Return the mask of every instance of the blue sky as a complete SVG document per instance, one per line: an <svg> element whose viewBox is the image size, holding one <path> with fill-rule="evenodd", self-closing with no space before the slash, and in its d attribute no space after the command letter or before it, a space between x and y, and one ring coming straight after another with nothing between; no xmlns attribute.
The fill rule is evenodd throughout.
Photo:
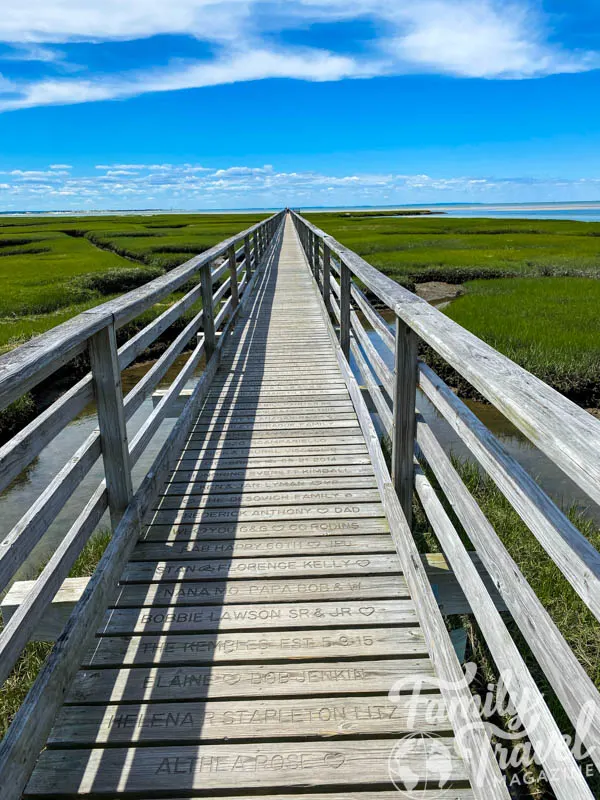
<svg viewBox="0 0 600 800"><path fill-rule="evenodd" d="M153 0L3 0L0 16L0 209L214 208L473 202L600 200L600 2L590 0Z"/></svg>

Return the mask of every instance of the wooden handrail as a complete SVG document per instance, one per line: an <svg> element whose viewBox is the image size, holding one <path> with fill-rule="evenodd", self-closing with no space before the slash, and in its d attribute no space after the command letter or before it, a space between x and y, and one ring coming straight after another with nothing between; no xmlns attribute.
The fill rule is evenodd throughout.
<svg viewBox="0 0 600 800"><path fill-rule="evenodd" d="M600 422L565 397L463 328L430 304L380 272L358 255L296 213L291 212L296 220L324 243L350 270L353 276L371 291L381 302L401 319L488 400L502 412L511 422L589 495L596 503L600 504Z"/></svg>
<svg viewBox="0 0 600 800"><path fill-rule="evenodd" d="M193 257L180 266L132 291L82 313L0 357L0 410L17 399L85 349L89 338L111 323L118 329L178 289L200 271L203 266L228 253L231 247L243 243L246 236L263 230L280 216L281 212L225 240L199 255Z"/></svg>
<svg viewBox="0 0 600 800"><path fill-rule="evenodd" d="M292 212L308 262L328 309L339 326L340 352L349 381L353 381L347 360L347 342L382 428L392 440L392 476L405 521L409 523L415 487L428 520L451 566L456 570L486 643L529 736L559 798L590 798L591 794L528 667L481 578L473 572L470 556L428 477L430 471L459 520L573 725L587 714L587 723L577 729L596 766L600 767L600 693L488 521L420 411L417 385L454 429L468 449L492 479L594 615L600 620L600 554L454 393L429 367L417 361L418 339L428 344L490 401L584 490L593 501L600 500L600 423L583 410L382 273L301 216ZM351 298L395 360L392 371L366 332L357 313L347 308ZM395 333L369 301L364 287L396 315Z"/></svg>

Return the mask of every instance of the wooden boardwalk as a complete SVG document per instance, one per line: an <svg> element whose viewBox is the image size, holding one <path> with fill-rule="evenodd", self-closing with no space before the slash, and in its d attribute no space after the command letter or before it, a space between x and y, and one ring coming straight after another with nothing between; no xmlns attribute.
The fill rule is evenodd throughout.
<svg viewBox="0 0 600 800"><path fill-rule="evenodd" d="M279 253L262 276L251 305L229 343L203 409L126 568L103 625L71 687L26 791L27 797L186 798L201 796L384 800L400 797L390 780L389 758L398 740L416 730L426 738L407 739L393 765L396 777L418 786L410 797L464 800L472 797L463 763L454 752L452 730L439 696L434 698L442 710L433 722L426 717L424 704L413 709L409 692L434 671L388 528L365 442L338 364L321 303L294 228L288 216ZM450 788L441 793L431 781L431 761L443 759ZM403 694L393 702L387 697L391 686L403 678Z"/></svg>

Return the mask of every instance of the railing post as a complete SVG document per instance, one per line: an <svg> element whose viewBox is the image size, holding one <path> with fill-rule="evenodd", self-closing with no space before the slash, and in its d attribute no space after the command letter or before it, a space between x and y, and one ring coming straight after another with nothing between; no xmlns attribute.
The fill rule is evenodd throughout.
<svg viewBox="0 0 600 800"><path fill-rule="evenodd" d="M331 252L329 247L324 242L323 247L323 281L322 292L325 305L328 312L331 313L330 284L330 260Z"/></svg>
<svg viewBox="0 0 600 800"><path fill-rule="evenodd" d="M255 251L256 259L255 263L257 266L261 258L261 240L260 227L254 232L255 246Z"/></svg>
<svg viewBox="0 0 600 800"><path fill-rule="evenodd" d="M237 275L237 265L235 249L235 245L231 245L229 249L228 256L230 279L231 283L232 311L238 306L239 302L238 282Z"/></svg>
<svg viewBox="0 0 600 800"><path fill-rule="evenodd" d="M115 328L112 322L89 339L89 352L97 410L101 447L112 528L115 529L133 496L130 459L119 363Z"/></svg>
<svg viewBox="0 0 600 800"><path fill-rule="evenodd" d="M250 236L246 235L244 238L244 253L246 268L247 276L247 280L251 279L252 274L251 251Z"/></svg>
<svg viewBox="0 0 600 800"><path fill-rule="evenodd" d="M216 340L214 322L213 293L213 288L211 264L206 262L201 268L201 289L203 308L203 328L205 340L205 357L207 364L215 350Z"/></svg>
<svg viewBox="0 0 600 800"><path fill-rule="evenodd" d="M262 225L258 230L258 251L260 259L262 260L262 256L264 251L263 230Z"/></svg>
<svg viewBox="0 0 600 800"><path fill-rule="evenodd" d="M395 359L392 436L392 479L409 526L412 524L412 504L414 485L414 454L416 427L416 419L415 406L418 371L417 354L417 335L401 318L396 317Z"/></svg>
<svg viewBox="0 0 600 800"><path fill-rule="evenodd" d="M315 233L313 244L313 251L314 273L317 284L319 283L319 271L319 238Z"/></svg>
<svg viewBox="0 0 600 800"><path fill-rule="evenodd" d="M351 275L350 270L342 260L340 263L340 346L347 360L349 359L350 349L350 305Z"/></svg>

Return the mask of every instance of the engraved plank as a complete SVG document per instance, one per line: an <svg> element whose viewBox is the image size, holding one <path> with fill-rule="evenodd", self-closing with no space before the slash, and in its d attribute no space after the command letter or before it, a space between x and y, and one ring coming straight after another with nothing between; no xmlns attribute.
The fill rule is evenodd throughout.
<svg viewBox="0 0 600 800"><path fill-rule="evenodd" d="M165 703L155 702L148 704L62 707L48 740L48 746L54 748L77 746L118 745L134 743L148 743L166 745L172 743L198 744L217 743L224 738L229 742L307 736L311 738L355 736L374 736L396 734L399 738L411 730L440 734L452 732L445 706L440 695L431 694L424 698L400 696L393 703L385 696L338 698L257 699L253 700Z"/></svg>
<svg viewBox="0 0 600 800"><path fill-rule="evenodd" d="M246 788L276 788L297 789L377 785L392 788L388 765L396 741L382 740L332 742L240 744L195 746L76 749L60 750L48 749L42 753L25 792L26 797L57 795L61 793L79 796L117 792L124 797L143 793L172 792L176 781L189 791L238 790L242 784ZM411 786L415 775L424 779L433 760L440 760L447 768L446 778L450 781L465 781L466 775L463 763L454 752L454 741L449 738L422 739L416 738L407 739L402 749L402 759L396 759L397 779L404 778Z"/></svg>
<svg viewBox="0 0 600 800"><path fill-rule="evenodd" d="M329 601L317 603L292 603L215 606L196 606L130 609L117 608L108 610L100 633L110 636L128 634L157 633L191 633L221 630L284 629L370 625L415 625L417 620L416 613L412 599L380 600L364 601L347 600L342 603Z"/></svg>
<svg viewBox="0 0 600 800"><path fill-rule="evenodd" d="M355 446L364 445L364 438L359 434L354 435L341 432L335 435L327 435L326 431L321 435L294 436L272 437L252 436L242 439L235 437L211 437L205 441L188 440L186 447L184 452L200 452L212 450L232 450L236 449L242 451L282 448L328 447Z"/></svg>
<svg viewBox="0 0 600 800"><path fill-rule="evenodd" d="M352 406L348 405L347 410L313 410L310 406L304 407L297 411L291 409L277 413L266 413L256 410L245 412L236 410L235 406L225 407L219 412L211 412L200 416L196 430L210 426L226 424L254 424L262 426L266 424L296 422L302 422L309 423L353 419L357 418Z"/></svg>
<svg viewBox="0 0 600 800"><path fill-rule="evenodd" d="M279 432L293 430L312 430L324 428L328 430L339 428L355 428L360 431L355 415L352 414L345 418L331 414L329 419L311 419L297 420L282 418L274 422L264 421L258 418L251 417L244 421L235 420L229 421L212 420L208 425L201 422L193 428L191 438L197 438L197 434L201 434L201 438L205 437L207 432L220 431L228 434L235 431L243 432L248 431L256 432L263 431L270 433L274 431Z"/></svg>
<svg viewBox="0 0 600 800"><path fill-rule="evenodd" d="M331 348L321 348L308 358L295 358L293 352L283 352L279 354L272 353L265 356L258 354L256 358L246 359L242 358L235 362L229 361L222 364L218 374L262 374L270 372L292 372L296 369L307 370L318 372L331 372L340 373L339 366L335 357L332 353ZM312 346L307 343L307 347Z"/></svg>
<svg viewBox="0 0 600 800"><path fill-rule="evenodd" d="M270 392L258 385L251 390L244 392L243 397L237 391L233 397L227 398L226 402L241 402L249 402L250 397L254 401L258 400L273 403L280 402L280 398L299 398L305 401L308 396L313 397L317 400L324 398L333 397L346 403L349 397L346 387L327 388L319 384L316 388L307 386L298 389L287 386L277 393ZM207 395L208 404L223 402L227 394L221 390L212 390Z"/></svg>
<svg viewBox="0 0 600 800"><path fill-rule="evenodd" d="M165 491L177 488L177 483L188 484L192 490L196 485L218 488L220 484L233 487L234 492L248 486L308 485L313 482L323 485L339 485L341 481L359 480L366 485L374 479L374 472L369 465L356 465L260 468L256 467L233 469L219 469L199 471L176 471L172 473Z"/></svg>
<svg viewBox="0 0 600 800"><path fill-rule="evenodd" d="M209 402L203 406L202 416L208 415L212 413L250 413L257 416L274 414L301 413L305 414L341 410L353 411L354 407L350 401L347 394L325 399L307 400L305 394L288 396L267 398L257 401L245 398L223 398L218 402Z"/></svg>
<svg viewBox="0 0 600 800"><path fill-rule="evenodd" d="M277 380L281 377L292 378L297 378L300 369L302 378L312 377L316 380L323 376L328 377L332 375L341 378L339 367L335 358L315 359L309 362L299 362L287 361L276 364L259 363L255 364L250 363L225 370L219 370L218 377L225 375L234 378L244 378L260 380L264 378Z"/></svg>
<svg viewBox="0 0 600 800"><path fill-rule="evenodd" d="M164 525L154 524L147 529L141 540L150 541L177 541L207 538L212 539L227 538L258 538L274 535L279 537L304 535L317 536L328 536L343 533L377 534L389 532L389 527L385 518L381 518L284 521L273 521L209 524L185 524L173 525L169 523Z"/></svg>
<svg viewBox="0 0 600 800"><path fill-rule="evenodd" d="M365 455L368 451L363 439L362 443L352 444L327 445L323 442L319 445L305 443L290 445L281 442L276 446L265 446L256 444L250 447L222 447L218 449L204 448L196 449L189 447L181 453L179 464L189 467L185 462L193 461L203 466L210 466L216 463L227 465L227 460L232 459L238 461L242 458L251 459L258 458L262 459L288 456L293 458L283 458L283 464L299 463L301 458L308 456L316 456L326 460L329 455L341 456ZM371 463L368 458L366 463Z"/></svg>
<svg viewBox="0 0 600 800"><path fill-rule="evenodd" d="M262 457L253 456L252 460L235 458L219 459L215 465L209 463L203 468L203 461L210 457L198 457L199 466L193 470L189 464L190 456L182 462L172 474L177 475L190 473L192 481L195 475L200 477L218 471L222 474L234 469L242 470L250 477L254 474L252 470L288 468L294 469L307 467L311 469L328 468L340 466L353 466L362 465L372 470L370 459L368 455L353 452L347 453L333 453L328 448L324 453L322 449L317 454L308 454L303 451L289 456L278 455Z"/></svg>
<svg viewBox="0 0 600 800"><path fill-rule="evenodd" d="M170 583L128 584L119 587L110 605L119 608L150 606L157 607L192 604L197 605L223 603L249 603L267 600L271 602L354 599L409 598L406 583L402 575L362 576L352 578L337 576L333 578L249 580Z"/></svg>
<svg viewBox="0 0 600 800"><path fill-rule="evenodd" d="M387 555L377 555L314 557L253 558L223 559L147 563L143 562L128 562L121 577L121 583L138 582L204 580L214 578L230 578L256 576L289 577L295 576L397 574L401 573L398 556L391 554Z"/></svg>
<svg viewBox="0 0 600 800"><path fill-rule="evenodd" d="M164 489L164 495L180 495L236 493L248 493L282 491L311 491L345 489L371 489L376 487L376 481L374 475L360 475L350 474L333 477L318 477L274 478L259 480L217 480L194 482L176 480L174 476ZM219 472L215 471L214 475L219 477Z"/></svg>
<svg viewBox="0 0 600 800"><path fill-rule="evenodd" d="M265 663L291 658L296 660L379 657L387 656L402 657L427 656L422 629L418 627L391 627L384 628L296 631L267 631L200 634L154 635L123 637L100 637L83 658L82 667L180 665L191 665L227 662Z"/></svg>
<svg viewBox="0 0 600 800"><path fill-rule="evenodd" d="M240 427L219 426L206 430L196 429L192 431L188 440L188 446L199 447L204 443L209 448L225 445L231 442L238 442L242 443L260 440L299 438L315 439L315 444L320 437L361 437L361 431L355 420L339 420L339 424L327 423L326 427L304 423L290 423L276 424L272 426L255 428L251 425Z"/></svg>
<svg viewBox="0 0 600 800"><path fill-rule="evenodd" d="M280 539L275 538L210 541L198 540L158 543L141 543L136 546L131 556L131 561L152 561L176 559L184 559L188 557L199 556L204 558L229 556L233 557L259 555L280 554L284 555L301 553L312 554L334 554L395 552L395 547L389 535L306 537L300 538L287 537Z"/></svg>
<svg viewBox="0 0 600 800"><path fill-rule="evenodd" d="M429 659L415 659L407 658L376 661L287 663L278 665L169 667L122 669L82 670L78 672L66 698L66 703L71 705L127 702L190 701L220 698L258 697L290 695L365 694L386 694L394 684L398 684L400 693L408 693L423 686L423 682L434 677L433 665Z"/></svg>
<svg viewBox="0 0 600 800"><path fill-rule="evenodd" d="M232 391L238 390L242 391L246 389L252 391L258 390L267 392L285 393L286 388L295 389L330 389L334 388L345 389L346 385L341 377L321 378L308 376L304 378L298 376L292 380L274 377L270 379L257 377L253 379L242 377L230 376L221 381L217 379L213 384L213 391L221 390Z"/></svg>
<svg viewBox="0 0 600 800"><path fill-rule="evenodd" d="M349 503L313 505L312 504L262 507L249 506L233 508L206 508L186 510L160 510L155 512L150 521L154 524L192 524L206 522L246 521L259 520L306 519L351 518L374 517L383 516L383 511L381 503L356 503Z"/></svg>
<svg viewBox="0 0 600 800"><path fill-rule="evenodd" d="M235 493L214 494L210 493L161 496L155 502L160 509L197 509L215 507L230 507L295 505L305 503L354 503L377 502L380 498L378 490L361 488L356 490L342 490L285 491L246 493Z"/></svg>

